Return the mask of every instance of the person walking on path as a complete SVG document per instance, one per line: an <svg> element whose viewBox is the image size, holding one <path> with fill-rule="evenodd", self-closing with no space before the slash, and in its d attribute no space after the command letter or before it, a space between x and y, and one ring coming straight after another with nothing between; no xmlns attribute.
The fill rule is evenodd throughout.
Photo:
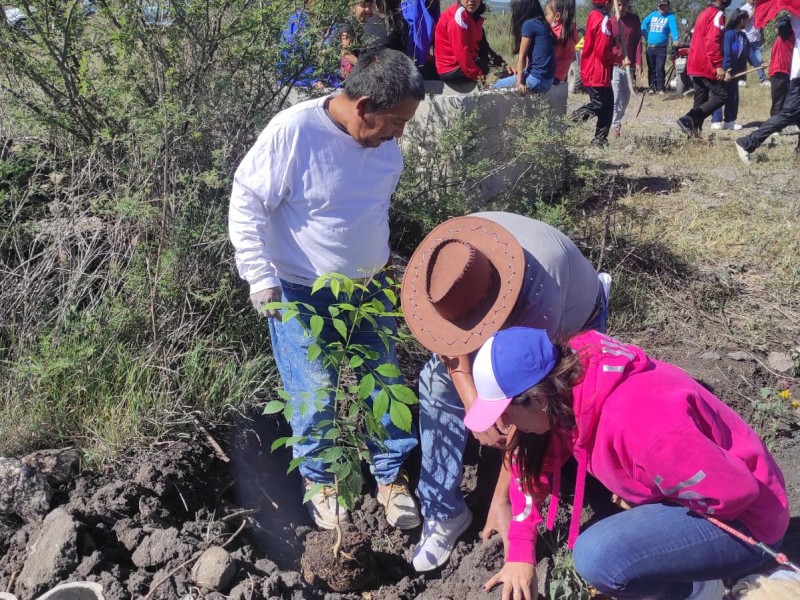
<svg viewBox="0 0 800 600"><path fill-rule="evenodd" d="M419 385L420 408L421 472L417 490L424 519L421 537L413 552L413 567L419 572L434 570L447 562L460 535L471 525L472 517L460 489L463 470L463 454L469 433L462 422L465 411L475 397L470 367L473 353L494 332L503 327L525 324L545 328L553 338L585 329L605 329L608 307L608 294L599 277L611 284L607 275L598 273L567 236L545 223L511 213L487 212L451 219L433 229L416 250L407 266L402 287L402 304L405 319L414 337L434 354L420 372ZM500 474L495 493L498 503L492 502L483 532L485 540L496 530L506 541L510 514L505 510L510 476L506 469ZM495 429L476 436L482 445L501 447L506 438Z"/></svg>
<svg viewBox="0 0 800 600"><path fill-rule="evenodd" d="M790 22L795 40L791 68L789 86L783 106L779 113L771 117L754 132L747 136L739 138L735 141L735 147L740 158L745 164L750 164L750 155L763 144L770 135L781 131L792 124L800 126L800 16L792 13ZM796 150L800 152L800 139Z"/></svg>
<svg viewBox="0 0 800 600"><path fill-rule="evenodd" d="M463 421L473 433L513 427L504 455L514 477L508 501L512 515L505 566L483 586L487 590L502 583L504 598L531 600L536 598L535 552L538 523L553 528L559 504L562 466L570 458L578 465L568 540L577 573L602 595L620 599L722 600L726 591L722 579L739 578L766 564L772 556L755 546L746 544L703 517L710 516L776 550L788 530L790 514L783 474L762 440L737 413L678 367L649 358L643 350L591 330L555 344L544 330L516 327L499 331L482 345L471 366L477 394ZM581 532L579 528L590 476L596 479L621 509L599 518ZM539 513L546 496L551 496L546 519Z"/></svg>
<svg viewBox="0 0 800 600"><path fill-rule="evenodd" d="M693 108L684 116L677 120L677 124L688 137L700 136L704 120L725 103L727 96L724 85L725 73L723 66L723 38L725 26L724 10L729 5L731 0L714 0L701 12L696 21L690 47L687 71L694 84L694 95Z"/></svg>
<svg viewBox="0 0 800 600"><path fill-rule="evenodd" d="M621 122L629 102L635 78L642 74L642 43L641 22L638 15L630 11L630 0L619 0L618 4L620 17L618 22L615 14L611 19L612 35L615 41L613 49L613 61L612 88L614 96L614 108L611 129L611 134L618 137L621 132ZM635 67L634 81L629 81L632 67Z"/></svg>
<svg viewBox="0 0 800 600"><path fill-rule="evenodd" d="M300 302L314 307L317 314L328 315L328 307L338 301L328 286L312 294L312 285L321 276L333 272L364 281L371 291L355 302L383 301L387 310L392 310L382 293L383 269L390 259L388 209L402 170L402 156L396 140L424 97L423 81L412 61L400 51L384 49L362 53L346 80L343 92L299 103L273 117L235 172L229 212L229 228L239 274L249 283L252 305L269 318L269 331L277 367L293 409L290 421L293 435L301 439L291 447L295 458L306 457L299 467L306 491L322 487L305 503L314 521L320 528L331 529L349 516L338 508L332 473L326 471L318 455L331 445L326 433L330 428L333 397L320 398L319 391L332 388L335 374L324 368L321 359L307 360L310 344L324 345L341 338L329 322L314 339L308 333L313 312L301 310L299 319L281 320L281 312L266 305L275 302ZM388 436L383 442L370 441L371 470L378 484L378 499L385 505L388 523L402 529L418 527L420 518L402 466L418 442L414 431L406 432L393 425L387 414L382 421ZM384 317L358 327L351 342L373 348L375 356L367 361L371 370L385 363L398 364L395 349L380 332L396 330L395 319Z"/></svg>
<svg viewBox="0 0 800 600"><path fill-rule="evenodd" d="M791 72L792 57L796 40L789 17L784 15L776 19L775 24L777 35L772 47L770 55L769 75L771 88L771 103L770 116L774 116L781 112L788 92Z"/></svg>
<svg viewBox="0 0 800 600"><path fill-rule="evenodd" d="M673 44L679 41L679 33L675 16L670 10L670 4L668 0L659 0L657 9L647 15L641 24L641 32L647 44L646 55L648 70L649 89L651 93L663 93L668 82L665 81L665 68L667 57L667 47L671 36Z"/></svg>
<svg viewBox="0 0 800 600"><path fill-rule="evenodd" d="M614 105L614 96L611 84L614 40L612 36L610 17L608 9L610 0L593 0L593 7L588 16L580 64L582 82L591 100L573 112L570 118L576 122L585 121L593 117L597 118L595 134L591 144L603 147L608 145L608 137L613 117Z"/></svg>
<svg viewBox="0 0 800 600"><path fill-rule="evenodd" d="M727 97L724 107L724 125L723 121L723 108L718 108L712 115L711 129L741 130L742 126L736 123L739 105L739 82L742 78L733 76L746 70L749 50L748 39L743 30L747 19L747 13L740 10L735 10L730 20L726 23L723 41L723 67L725 71L724 85Z"/></svg>
<svg viewBox="0 0 800 600"><path fill-rule="evenodd" d="M760 85L769 85L763 67L762 53L763 41L763 33L761 29L755 27L755 7L758 0L746 0L739 9L746 13L748 17L744 30L749 42L749 52L747 58L748 62L754 67L758 68L756 72Z"/></svg>

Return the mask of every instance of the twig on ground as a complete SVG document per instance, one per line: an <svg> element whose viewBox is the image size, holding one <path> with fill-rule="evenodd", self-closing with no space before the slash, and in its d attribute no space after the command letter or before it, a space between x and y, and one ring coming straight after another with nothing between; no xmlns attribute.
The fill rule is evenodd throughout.
<svg viewBox="0 0 800 600"><path fill-rule="evenodd" d="M151 600L156 590L180 570L199 558L203 551L196 551L190 558L180 564L169 572L164 577L151 587L149 591L143 600Z"/></svg>
<svg viewBox="0 0 800 600"><path fill-rule="evenodd" d="M262 485L258 482L257 483L257 484L260 490L265 497L269 500L272 505L274 509L279 510L279 506L277 502L275 502L272 498L264 489Z"/></svg>
<svg viewBox="0 0 800 600"><path fill-rule="evenodd" d="M14 571L11 575L5 590L6 593L10 593L15 583L16 578L19 572L20 571Z"/></svg>
<svg viewBox="0 0 800 600"><path fill-rule="evenodd" d="M244 529L248 522L247 518L244 518L238 529L232 535L226 542L222 544L221 548L226 548Z"/></svg>
<svg viewBox="0 0 800 600"><path fill-rule="evenodd" d="M238 517L246 516L256 514L260 512L262 508L260 504L256 508L248 509L243 509L230 514L225 516L220 519L220 522L227 522L234 519Z"/></svg>
<svg viewBox="0 0 800 600"><path fill-rule="evenodd" d="M231 461L222 448L199 421L196 416L192 415L192 421L197 428L205 437L209 444L221 460L227 463Z"/></svg>

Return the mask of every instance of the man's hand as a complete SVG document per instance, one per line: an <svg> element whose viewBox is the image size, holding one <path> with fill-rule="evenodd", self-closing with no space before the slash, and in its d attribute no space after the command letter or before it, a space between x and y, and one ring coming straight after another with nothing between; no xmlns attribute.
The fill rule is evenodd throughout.
<svg viewBox="0 0 800 600"><path fill-rule="evenodd" d="M534 600L537 595L537 580L535 567L532 563L511 562L507 562L500 571L484 584L484 590L489 591L499 584L503 583L502 600Z"/></svg>
<svg viewBox="0 0 800 600"><path fill-rule="evenodd" d="M500 498L493 499L490 505L485 525L481 533L481 538L483 542L488 542L495 531L501 536L504 548L504 553L507 553L508 547L508 539L510 522L512 517L512 512L511 505L506 494L506 499Z"/></svg>
<svg viewBox="0 0 800 600"><path fill-rule="evenodd" d="M730 70L726 70L725 74L724 79L725 82L729 82L731 79L731 74Z"/></svg>
<svg viewBox="0 0 800 600"><path fill-rule="evenodd" d="M279 285L250 295L251 302L256 310L263 315L269 318L280 318L280 312L275 309L263 310L262 306L271 302L280 302L282 297L282 289Z"/></svg>
<svg viewBox="0 0 800 600"><path fill-rule="evenodd" d="M507 440L507 432L502 431L496 424L491 428L484 432L473 432L474 437L478 440L481 445L483 445L498 449L505 449Z"/></svg>
<svg viewBox="0 0 800 600"><path fill-rule="evenodd" d="M517 83L518 91L519 89L521 95L524 96L526 95L528 90L525 82L519 82Z"/></svg>
<svg viewBox="0 0 800 600"><path fill-rule="evenodd" d="M622 60L622 66L625 68L629 67L631 63L630 62L629 58L625 57Z"/></svg>
<svg viewBox="0 0 800 600"><path fill-rule="evenodd" d="M725 79L725 70L721 67L717 67L716 70L716 76L717 80L721 81Z"/></svg>

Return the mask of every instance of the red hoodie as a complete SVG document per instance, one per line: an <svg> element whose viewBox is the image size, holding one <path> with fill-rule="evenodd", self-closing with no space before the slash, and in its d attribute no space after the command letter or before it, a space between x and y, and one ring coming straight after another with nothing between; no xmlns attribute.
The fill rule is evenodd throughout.
<svg viewBox="0 0 800 600"><path fill-rule="evenodd" d="M508 562L534 562L536 526L542 520L538 508L550 490L557 501L560 484L560 466L572 454L577 460L578 470L569 539L570 549L578 536L586 473L590 473L612 492L632 505L673 501L725 521L740 520L757 540L770 544L777 542L788 529L789 511L782 472L755 432L730 408L676 366L651 359L638 347L621 343L595 331L573 337L569 344L582 358L584 374L580 383L573 388L573 404L577 425L576 430L552 435L534 497L526 495L514 481L509 489L513 516L509 531ZM551 500L547 526L552 529L558 504ZM517 479L516 467L512 462L512 476Z"/></svg>
<svg viewBox="0 0 800 600"><path fill-rule="evenodd" d="M769 78L773 77L777 73L781 73L789 75L791 71L792 56L794 51L795 39L793 32L787 39L783 39L780 35L776 38L773 44L770 57L769 72Z"/></svg>
<svg viewBox="0 0 800 600"><path fill-rule="evenodd" d="M470 79L477 80L486 74L474 63L479 54L479 45L484 35L482 9L483 3L473 16L457 1L446 9L440 16L435 29L435 36L434 53L436 69L439 74L449 73L460 67L465 76Z"/></svg>
<svg viewBox="0 0 800 600"><path fill-rule="evenodd" d="M725 22L725 17L722 9L714 5L710 4L701 12L696 21L690 47L688 60L686 69L689 76L697 76L713 80L717 79L716 69L722 67L723 57L723 42Z"/></svg>
<svg viewBox="0 0 800 600"><path fill-rule="evenodd" d="M611 83L613 59L613 40L610 19L608 12L595 7L587 17L586 32L581 57L581 76L584 87L611 87Z"/></svg>

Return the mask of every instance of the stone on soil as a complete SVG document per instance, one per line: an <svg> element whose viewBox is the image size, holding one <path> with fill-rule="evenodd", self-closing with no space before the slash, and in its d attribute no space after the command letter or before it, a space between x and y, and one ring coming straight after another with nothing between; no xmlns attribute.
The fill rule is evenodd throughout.
<svg viewBox="0 0 800 600"><path fill-rule="evenodd" d="M80 454L76 448L65 448L63 449L50 449L34 452L21 458L21 462L33 468L45 477L50 485L55 488L68 483L78 474Z"/></svg>
<svg viewBox="0 0 800 600"><path fill-rule="evenodd" d="M44 520L29 550L29 554L17 581L17 588L23 600L38 595L62 581L74 570L78 563L77 542L78 524L65 510L58 508L51 512Z"/></svg>
<svg viewBox="0 0 800 600"><path fill-rule="evenodd" d="M788 354L784 352L770 352L767 357L767 361L770 368L780 373L785 373L790 371L793 367L793 363Z"/></svg>
<svg viewBox="0 0 800 600"><path fill-rule="evenodd" d="M192 570L192 577L195 583L200 587L215 590L221 590L226 588L232 581L236 573L236 565L234 560L226 550L218 546L214 546L207 549L200 557L195 564Z"/></svg>
<svg viewBox="0 0 800 600"><path fill-rule="evenodd" d="M35 469L19 460L11 458L0 458L0 515L15 515L28 522L39 520L48 512L53 491L45 476L40 473Z"/></svg>
<svg viewBox="0 0 800 600"><path fill-rule="evenodd" d="M702 353L699 358L702 360L715 360L713 361L721 360L722 357L719 353L711 351L710 351Z"/></svg>
<svg viewBox="0 0 800 600"><path fill-rule="evenodd" d="M192 548L181 541L179 532L175 527L156 531L145 539L132 555L132 561L138 568L159 567L176 558L189 556Z"/></svg>
<svg viewBox="0 0 800 600"><path fill-rule="evenodd" d="M727 357L734 361L745 362L752 361L754 360L751 354L747 352L743 351L735 351L727 354Z"/></svg>

